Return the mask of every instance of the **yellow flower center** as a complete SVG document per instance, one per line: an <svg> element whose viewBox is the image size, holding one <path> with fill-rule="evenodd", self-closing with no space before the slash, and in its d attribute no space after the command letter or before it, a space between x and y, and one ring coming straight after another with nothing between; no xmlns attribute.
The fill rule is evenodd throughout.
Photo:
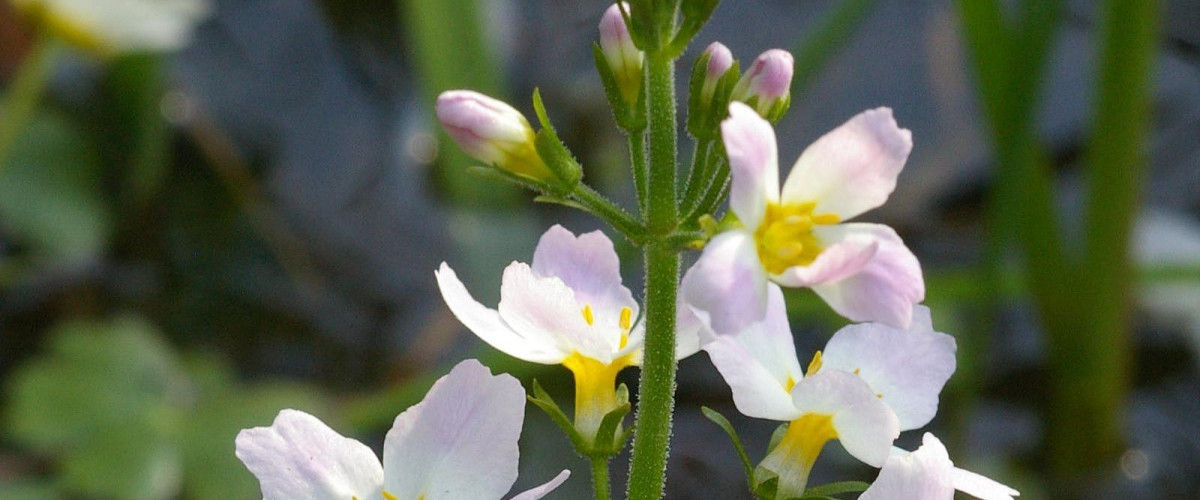
<svg viewBox="0 0 1200 500"><path fill-rule="evenodd" d="M806 486L811 469L825 444L839 436L833 426L831 415L813 414L806 414L790 423L782 439L763 461L760 466L773 472L779 477L777 498L789 498L801 496Z"/></svg>
<svg viewBox="0 0 1200 500"><path fill-rule="evenodd" d="M605 415L617 408L616 383L616 376L623 369L634 364L633 353L618 358L607 364L575 351L561 363L572 372L575 379L575 426L587 440L593 440ZM632 318L632 309L625 307L621 309L618 322L621 329L621 335L618 348L622 349L627 345ZM581 312L588 325L594 325L595 317L590 305L585 305Z"/></svg>
<svg viewBox="0 0 1200 500"><path fill-rule="evenodd" d="M771 274L778 274L791 267L809 265L824 249L811 231L815 225L830 225L840 223L840 218L835 214L814 214L815 203L783 204L770 203L761 223L755 233L758 254L763 265Z"/></svg>

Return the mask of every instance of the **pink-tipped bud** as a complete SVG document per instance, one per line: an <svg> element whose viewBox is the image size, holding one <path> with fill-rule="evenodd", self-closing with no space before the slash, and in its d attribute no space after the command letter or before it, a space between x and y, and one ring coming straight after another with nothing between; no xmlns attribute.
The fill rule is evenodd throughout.
<svg viewBox="0 0 1200 500"><path fill-rule="evenodd" d="M790 88L794 67L793 55L781 49L771 49L761 54L755 61L752 66L739 80L732 93L732 100L742 101L752 105L760 115L767 117L777 106L784 105L790 96Z"/></svg>
<svg viewBox="0 0 1200 500"><path fill-rule="evenodd" d="M617 85L626 101L630 103L636 102L642 82L642 71L644 59L643 53L639 51L633 41L618 4L613 4L604 13L599 24L599 43L605 59L614 74ZM629 8L627 4L622 4L627 12Z"/></svg>
<svg viewBox="0 0 1200 500"><path fill-rule="evenodd" d="M734 60L731 51L725 46L719 42L714 42L705 49L703 54L708 56L708 60L706 68L706 72L701 92L702 99L705 103L711 100L716 87L720 80L729 70L733 66Z"/></svg>
<svg viewBox="0 0 1200 500"><path fill-rule="evenodd" d="M515 173L549 181L553 176L536 151L534 133L527 119L517 110L503 102L473 91L463 90L455 90L442 93L437 99L436 112L439 120L448 134L468 155L484 163Z"/></svg>

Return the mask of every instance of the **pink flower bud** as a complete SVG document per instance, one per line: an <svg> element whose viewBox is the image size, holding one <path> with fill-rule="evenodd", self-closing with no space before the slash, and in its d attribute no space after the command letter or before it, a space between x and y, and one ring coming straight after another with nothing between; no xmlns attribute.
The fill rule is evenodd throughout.
<svg viewBox="0 0 1200 500"><path fill-rule="evenodd" d="M644 57L643 53L637 49L633 41L618 4L613 4L604 13L599 24L600 46L606 61L613 72L618 86L623 96L631 104L637 100L642 81L642 72ZM624 4L626 11L628 13L628 5Z"/></svg>
<svg viewBox="0 0 1200 500"><path fill-rule="evenodd" d="M720 79L732 66L734 61L731 51L720 42L714 42L705 49L704 54L708 54L709 58L706 70L708 79Z"/></svg>
<svg viewBox="0 0 1200 500"><path fill-rule="evenodd" d="M703 102L707 102L711 100L716 87L719 81L732 66L734 61L731 51L725 46L719 42L714 42L705 49L703 54L709 57L706 68L706 73L701 92L701 98Z"/></svg>
<svg viewBox="0 0 1200 500"><path fill-rule="evenodd" d="M462 90L442 92L437 99L436 112L439 120L448 134L469 156L493 166L516 173L544 180L553 179L552 175L537 153L534 143L535 135L529 123L521 113L507 104L474 91Z"/></svg>
<svg viewBox="0 0 1200 500"><path fill-rule="evenodd" d="M765 116L775 107L789 97L789 91L794 69L794 60L790 53L781 49L771 49L761 54L755 61L752 66L741 78L733 90L732 99L738 101L742 101L752 105L760 115Z"/></svg>

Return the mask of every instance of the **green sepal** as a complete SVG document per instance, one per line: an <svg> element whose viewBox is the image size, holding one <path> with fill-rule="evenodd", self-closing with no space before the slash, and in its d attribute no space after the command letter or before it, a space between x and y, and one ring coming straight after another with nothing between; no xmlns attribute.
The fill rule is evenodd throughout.
<svg viewBox="0 0 1200 500"><path fill-rule="evenodd" d="M554 191L563 194L570 193L582 178L582 167L559 138L548 117L539 90L535 88L533 95L533 105L541 127L535 137L535 147L540 157L559 180L559 185L554 187Z"/></svg>
<svg viewBox="0 0 1200 500"><path fill-rule="evenodd" d="M733 89L740 77L740 63L735 60L733 64L720 78L708 103L701 102L703 82L707 72L708 54L702 54L694 66L689 83L689 111L687 123L688 132L699 139L708 140L720 140L719 127L721 121L728 117L728 109Z"/></svg>
<svg viewBox="0 0 1200 500"><path fill-rule="evenodd" d="M827 483L822 485L806 488L802 499L806 500L820 498L829 498L835 495L847 493L859 493L865 491L871 484L859 481L842 481L840 482Z"/></svg>
<svg viewBox="0 0 1200 500"><path fill-rule="evenodd" d="M729 437L744 467L748 485L754 485L754 467L746 452L738 434L729 421L720 413L708 407L701 406L701 412L705 417L720 427Z"/></svg>
<svg viewBox="0 0 1200 500"><path fill-rule="evenodd" d="M679 28L671 42L672 54L681 54L693 38L710 19L721 0L684 0L680 6L680 12L682 20Z"/></svg>
<svg viewBox="0 0 1200 500"><path fill-rule="evenodd" d="M597 43L593 43L593 58L607 99L613 112L615 120L620 128L630 133L635 133L644 130L646 126L645 114L641 112L645 107L645 89L640 89L638 93L638 100L634 103L627 102L617 83L615 74L606 59L601 48Z"/></svg>
<svg viewBox="0 0 1200 500"><path fill-rule="evenodd" d="M777 447L785 435L789 425L787 422L777 427L770 438L767 450L768 450L768 454Z"/></svg>
<svg viewBox="0 0 1200 500"><path fill-rule="evenodd" d="M532 395L527 395L527 399L546 413L551 419L556 424L563 430L578 453L583 456L588 456L589 447L586 440L578 431L570 420L538 382L535 378L532 383Z"/></svg>
<svg viewBox="0 0 1200 500"><path fill-rule="evenodd" d="M767 112L765 117L770 123L775 124L784 116L790 107L791 99L791 95L790 93L774 104Z"/></svg>
<svg viewBox="0 0 1200 500"><path fill-rule="evenodd" d="M609 457L618 454L625 441L617 439L619 427L625 416L631 411L632 407L628 400L628 389L624 384L620 384L617 389L617 408L611 411L604 416L593 440L589 456ZM621 433L620 438L626 435Z"/></svg>
<svg viewBox="0 0 1200 500"><path fill-rule="evenodd" d="M542 194L533 199L534 202L555 204L587 212L592 213L590 209L577 201L554 194Z"/></svg>
<svg viewBox="0 0 1200 500"><path fill-rule="evenodd" d="M702 130L701 123L707 109L706 103L701 102L703 86L707 75L707 66L712 55L705 50L694 62L689 80L688 103L687 130L693 136L698 137L698 130Z"/></svg>
<svg viewBox="0 0 1200 500"><path fill-rule="evenodd" d="M765 500L775 500L778 490L778 485L779 479L776 473L768 469L761 467L757 467L754 471L754 477L757 482L753 483L751 488L753 493L757 498Z"/></svg>

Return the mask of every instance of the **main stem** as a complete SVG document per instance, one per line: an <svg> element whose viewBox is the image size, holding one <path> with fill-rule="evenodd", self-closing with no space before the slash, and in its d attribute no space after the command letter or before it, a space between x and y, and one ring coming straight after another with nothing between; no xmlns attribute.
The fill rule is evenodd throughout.
<svg viewBox="0 0 1200 500"><path fill-rule="evenodd" d="M671 430L675 383L675 316L681 256L667 243L666 238L677 224L676 191L676 108L673 60L661 52L650 52L646 56L647 68L649 143L649 177L646 221L651 236L644 248L646 272L646 335L638 405L627 496L628 500L658 500L663 496L667 455Z"/></svg>

